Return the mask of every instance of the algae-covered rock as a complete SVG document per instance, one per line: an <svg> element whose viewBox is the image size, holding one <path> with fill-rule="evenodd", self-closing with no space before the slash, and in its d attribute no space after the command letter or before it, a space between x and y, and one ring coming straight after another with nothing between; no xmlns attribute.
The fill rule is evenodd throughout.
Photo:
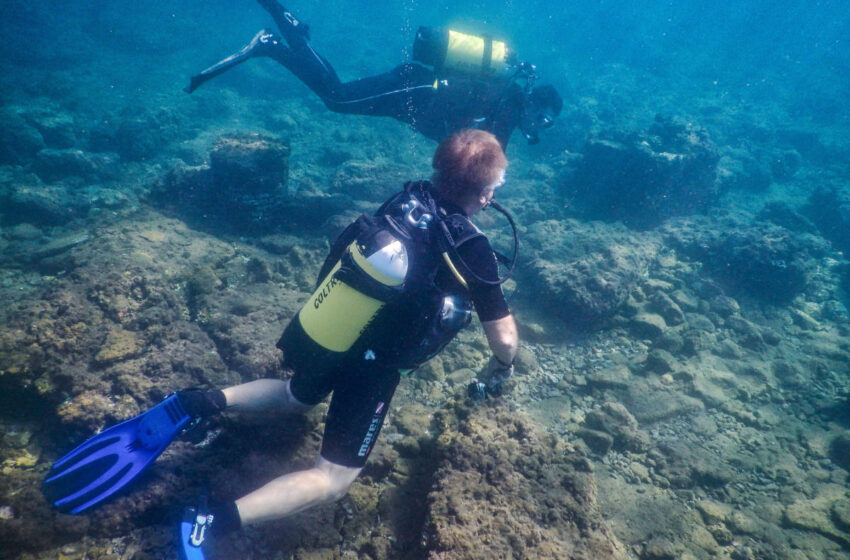
<svg viewBox="0 0 850 560"><path fill-rule="evenodd" d="M694 398L666 388L659 382L643 378L637 378L629 386L623 402L629 410L642 425L678 416L692 414L703 410L704 406L702 402Z"/></svg>
<svg viewBox="0 0 850 560"><path fill-rule="evenodd" d="M157 157L168 143L177 138L186 129L181 121L183 114L172 108L158 106L153 109L129 109L123 114L110 116L92 127L89 136L89 143L91 150L99 152L117 152L124 161L139 161Z"/></svg>
<svg viewBox="0 0 850 560"><path fill-rule="evenodd" d="M641 560L676 560L679 556L680 547L670 540L660 537L656 537L649 540L644 546L640 556Z"/></svg>
<svg viewBox="0 0 850 560"><path fill-rule="evenodd" d="M807 216L814 222L823 236L833 242L835 246L846 253L850 252L850 190L845 182L839 185L828 185L820 186L813 191L810 197L805 211Z"/></svg>
<svg viewBox="0 0 850 560"><path fill-rule="evenodd" d="M811 500L801 500L788 505L784 512L784 520L786 524L792 527L821 534L837 541L846 546L850 546L850 535L837 527L833 524L832 506L835 501L826 496L821 496Z"/></svg>
<svg viewBox="0 0 850 560"><path fill-rule="evenodd" d="M108 398L99 393L92 391L86 391L76 396L68 402L62 404L57 410L58 416L64 423L88 427L91 429L98 429L103 427L104 418L110 409L111 404Z"/></svg>
<svg viewBox="0 0 850 560"><path fill-rule="evenodd" d="M586 377L587 381L590 386L601 388L624 388L628 386L631 380L632 374L627 366L621 364L590 373Z"/></svg>
<svg viewBox="0 0 850 560"><path fill-rule="evenodd" d="M637 335L644 338L653 339L657 338L663 334L667 327L666 322L662 316L654 313L641 312L631 319L629 323L630 329Z"/></svg>
<svg viewBox="0 0 850 560"><path fill-rule="evenodd" d="M280 190L285 191L288 179L288 161L290 150L288 142L257 134L227 134L219 137L210 153L210 170L213 182L217 187L226 191L239 189L243 191L258 193L273 193Z"/></svg>
<svg viewBox="0 0 850 560"><path fill-rule="evenodd" d="M677 303L668 295L664 292L656 292L651 299L650 309L655 311L664 318L666 323L674 326L684 323L685 319L683 311Z"/></svg>
<svg viewBox="0 0 850 560"><path fill-rule="evenodd" d="M697 507L702 515L705 522L709 524L715 524L726 520L732 514L732 507L725 504L711 500L703 500L697 503Z"/></svg>
<svg viewBox="0 0 850 560"><path fill-rule="evenodd" d="M850 470L850 431L844 431L832 440L829 448L830 458L838 465L846 470Z"/></svg>
<svg viewBox="0 0 850 560"><path fill-rule="evenodd" d="M140 345L135 333L120 328L116 328L109 332L104 343L94 358L95 364L101 366L131 358L137 355L140 350Z"/></svg>
<svg viewBox="0 0 850 560"><path fill-rule="evenodd" d="M648 354L644 365L647 372L649 372L661 375L668 373L676 369L678 362L676 358L668 351L661 349L653 349Z"/></svg>
<svg viewBox="0 0 850 560"><path fill-rule="evenodd" d="M41 133L27 122L23 117L13 110L5 108L0 114L0 164L9 165L26 165L35 155L38 151L45 147L44 139Z"/></svg>
<svg viewBox="0 0 850 560"><path fill-rule="evenodd" d="M38 153L32 168L43 181L53 181L69 177L96 178L107 178L114 175L116 171L116 159L114 155L89 153L76 149L44 149Z"/></svg>
<svg viewBox="0 0 850 560"><path fill-rule="evenodd" d="M642 229L655 226L668 217L702 212L716 203L720 193L715 182L719 154L705 131L673 119L658 116L647 133L591 140L584 148L584 155L574 175L566 186L574 205L589 219L612 221L620 220L629 225Z"/></svg>
<svg viewBox="0 0 850 560"><path fill-rule="evenodd" d="M288 141L257 134L237 134L224 134L217 139L209 155L209 165L196 167L176 166L153 187L152 196L155 202L179 214L193 223L215 228L254 233L267 231L284 222L287 214L285 206L289 201L288 184L289 156L290 150ZM320 221L318 215L312 215L313 221ZM302 216L298 219L309 220L311 216Z"/></svg>
<svg viewBox="0 0 850 560"><path fill-rule="evenodd" d="M28 223L40 226L54 226L66 224L74 218L85 215L87 211L87 204L81 198L71 193L63 186L47 186L40 184L37 178L30 182L17 184L5 194L0 191L0 210L9 223Z"/></svg>
<svg viewBox="0 0 850 560"><path fill-rule="evenodd" d="M704 272L716 279L723 289L731 293L738 292L776 304L787 302L805 289L820 260L829 253L830 247L824 239L811 235L801 235L767 222L750 222L735 216L727 216L720 220L692 217L665 224L663 228L667 233L668 242L685 255L704 263Z"/></svg>
<svg viewBox="0 0 850 560"><path fill-rule="evenodd" d="M443 434L444 458L435 474L422 537L427 557L444 559L539 558L603 558L613 560L626 558L624 549L602 518L596 500L596 487L587 459L568 449L555 438L538 432L519 411L498 407L481 407L463 421L458 431Z"/></svg>
<svg viewBox="0 0 850 560"><path fill-rule="evenodd" d="M600 408L591 411L585 416L584 427L610 435L613 439L612 443L615 449L636 452L646 452L650 446L649 436L638 428L638 422L634 417L622 404L614 402L606 402Z"/></svg>
<svg viewBox="0 0 850 560"><path fill-rule="evenodd" d="M613 446L614 440L613 436L603 431L586 428L580 428L575 434L582 439L591 451L597 455L604 456L610 451Z"/></svg>
<svg viewBox="0 0 850 560"><path fill-rule="evenodd" d="M612 244L604 249L568 263L538 259L532 263L532 273L535 277L534 283L552 311L556 312L569 326L598 326L611 319L624 304L646 271L655 253L655 246L638 244L626 245Z"/></svg>

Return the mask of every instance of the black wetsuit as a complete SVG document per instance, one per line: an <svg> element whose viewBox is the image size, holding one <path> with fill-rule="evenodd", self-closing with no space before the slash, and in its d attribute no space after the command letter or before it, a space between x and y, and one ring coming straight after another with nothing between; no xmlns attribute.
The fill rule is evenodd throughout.
<svg viewBox="0 0 850 560"><path fill-rule="evenodd" d="M524 96L523 90L517 83L506 80L486 80L460 76L438 77L431 68L415 63L403 64L386 73L343 83L327 60L314 51L307 40L290 40L290 47L279 43L268 55L285 66L317 94L331 111L342 113L391 117L409 125L416 131L437 142L464 128L475 128L493 132L504 148L507 144L511 133L519 124L522 113Z"/></svg>
<svg viewBox="0 0 850 560"><path fill-rule="evenodd" d="M471 273L464 275L470 289L464 288L435 251L421 259L410 274L421 277L423 289L416 289L387 304L373 323L347 354L343 364L324 375L309 371L295 371L290 386L294 397L303 403L316 404L333 392L327 416L321 456L334 463L352 467L363 467L379 433L401 374L400 370L415 367L426 357L420 354L420 344L427 335L426 326L433 318L436 300L446 294L457 294L471 301L481 321L492 321L508 316L510 312L500 286L476 281ZM457 252L469 269L483 279L495 280L497 275L496 258L487 238L480 234L457 248ZM461 209L449 203L439 203L440 208L448 214L463 214ZM455 330L429 353L437 351L455 335Z"/></svg>

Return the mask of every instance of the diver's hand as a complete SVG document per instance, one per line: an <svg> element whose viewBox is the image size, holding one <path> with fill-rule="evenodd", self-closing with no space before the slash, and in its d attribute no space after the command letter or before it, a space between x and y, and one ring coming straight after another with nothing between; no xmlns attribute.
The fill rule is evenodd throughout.
<svg viewBox="0 0 850 560"><path fill-rule="evenodd" d="M514 372L514 364L510 363L506 364L493 354L484 370L483 377L486 378L488 386L499 385L511 378Z"/></svg>

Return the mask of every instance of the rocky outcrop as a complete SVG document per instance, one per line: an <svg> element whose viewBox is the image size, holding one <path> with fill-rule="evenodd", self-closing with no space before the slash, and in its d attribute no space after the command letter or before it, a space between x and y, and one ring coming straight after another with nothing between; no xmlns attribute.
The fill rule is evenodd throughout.
<svg viewBox="0 0 850 560"><path fill-rule="evenodd" d="M575 173L564 186L573 205L583 217L596 220L619 221L639 229L650 228L673 216L703 212L716 203L719 193L716 183L718 153L704 130L659 115L646 133L591 140L583 151L583 157Z"/></svg>
<svg viewBox="0 0 850 560"><path fill-rule="evenodd" d="M584 227L573 221L544 221L533 225L529 242L535 255L540 255L528 265L528 283L533 287L535 298L547 301L547 308L558 318L573 328L598 328L612 318L625 303L654 260L659 247L652 237L635 238L622 231L590 226Z"/></svg>
<svg viewBox="0 0 850 560"><path fill-rule="evenodd" d="M822 239L813 235L796 234L784 228L765 222L749 223L735 216L727 216L722 219L689 218L667 224L663 229L667 242L685 255L703 263L705 271L732 293L742 292L750 296L776 302L788 301L806 288L811 274L829 250L829 245Z"/></svg>
<svg viewBox="0 0 850 560"><path fill-rule="evenodd" d="M813 191L809 199L805 212L809 219L816 224L822 236L828 239L839 249L846 253L850 252L850 189L845 185L821 186Z"/></svg>
<svg viewBox="0 0 850 560"><path fill-rule="evenodd" d="M433 560L509 558L565 558L592 560L626 558L624 549L603 520L596 504L596 487L588 460L553 437L539 433L521 413L503 405L493 408L480 408L463 421L456 432L452 431L440 437L446 443L445 459L435 474L435 481L428 498L428 511L423 537L426 543L427 558Z"/></svg>
<svg viewBox="0 0 850 560"><path fill-rule="evenodd" d="M289 144L285 141L257 134L230 134L219 137L210 153L209 164L197 167L177 166L155 185L151 195L155 203L168 209L193 224L219 231L256 232L268 231L282 221L282 205L287 198Z"/></svg>

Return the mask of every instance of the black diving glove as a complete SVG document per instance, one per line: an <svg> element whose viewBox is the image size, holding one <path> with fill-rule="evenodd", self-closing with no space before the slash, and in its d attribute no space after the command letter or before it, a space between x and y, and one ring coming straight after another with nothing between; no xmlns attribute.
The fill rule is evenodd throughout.
<svg viewBox="0 0 850 560"><path fill-rule="evenodd" d="M514 363L504 363L499 358L494 355L492 355L484 371L484 376L488 383L488 386L500 385L512 377L514 370Z"/></svg>
<svg viewBox="0 0 850 560"><path fill-rule="evenodd" d="M505 364L493 354L483 372L483 376L486 381L480 381L478 378L471 380L467 387L467 396L474 401L482 401L487 397L500 397L504 392L503 383L512 377L514 370L514 363Z"/></svg>
<svg viewBox="0 0 850 560"><path fill-rule="evenodd" d="M197 419L207 418L223 412L226 408L226 399L224 393L220 390L210 390L189 389L176 392L180 402L188 414Z"/></svg>

